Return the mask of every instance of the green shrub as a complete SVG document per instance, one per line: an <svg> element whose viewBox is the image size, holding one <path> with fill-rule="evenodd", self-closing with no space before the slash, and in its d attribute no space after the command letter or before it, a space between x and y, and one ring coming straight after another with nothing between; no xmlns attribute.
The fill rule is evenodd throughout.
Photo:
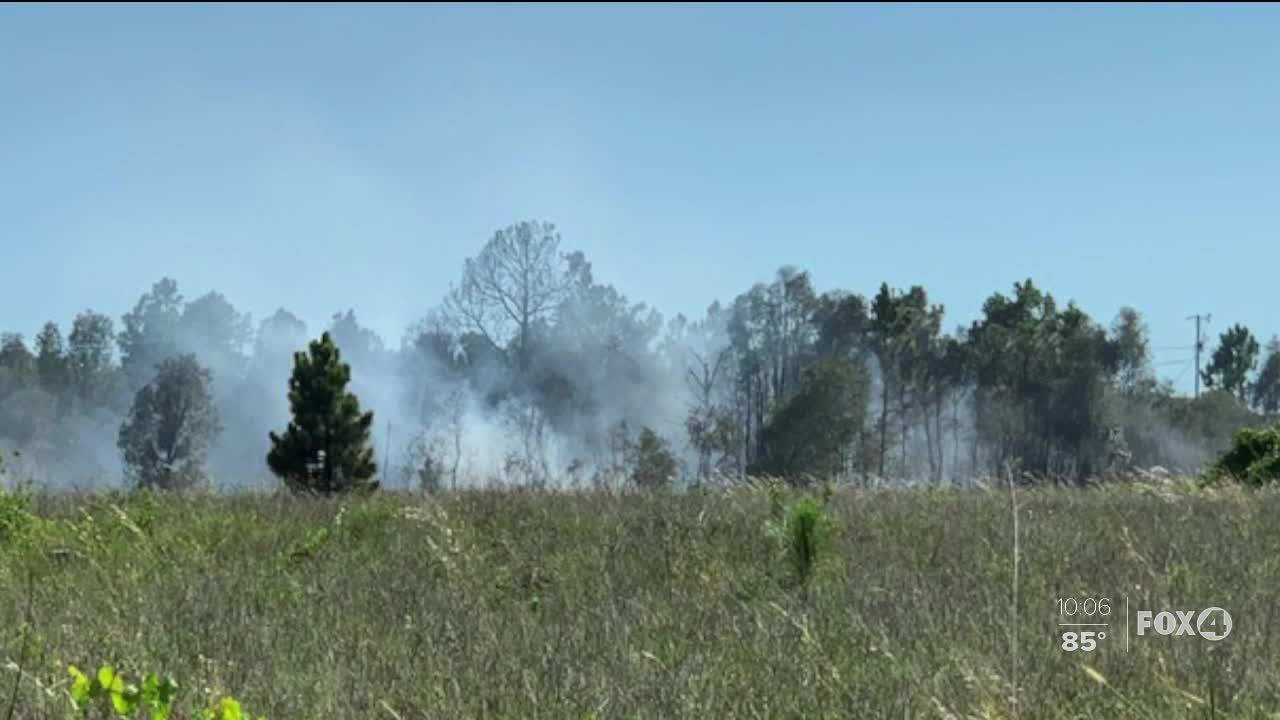
<svg viewBox="0 0 1280 720"><path fill-rule="evenodd" d="M644 427L640 433L634 451L633 465L631 473L631 480L639 488L650 490L668 488L677 472L677 461L670 448L669 442L650 428Z"/></svg>
<svg viewBox="0 0 1280 720"><path fill-rule="evenodd" d="M328 542L331 538L333 533L328 526L318 526L308 530L306 536L302 539L290 542L283 552L284 556L291 561L300 561L316 555Z"/></svg>
<svg viewBox="0 0 1280 720"><path fill-rule="evenodd" d="M830 536L831 524L824 508L812 497L801 497L788 505L782 524L770 523L770 533L779 541L800 586L807 586L821 558Z"/></svg>
<svg viewBox="0 0 1280 720"><path fill-rule="evenodd" d="M1264 485L1280 479L1280 425L1265 429L1243 428L1234 433L1231 446L1211 468L1208 475L1211 480L1228 479L1256 486Z"/></svg>
<svg viewBox="0 0 1280 720"><path fill-rule="evenodd" d="M35 523L35 518L30 511L30 498L26 493L15 491L10 491L0 488L0 546L15 542L26 535L28 531Z"/></svg>
<svg viewBox="0 0 1280 720"><path fill-rule="evenodd" d="M73 708L84 718L93 710L99 710L97 717L120 718L139 718L143 720L168 720L174 711L180 685L170 676L162 677L150 672L143 678L141 686L128 682L125 676L109 665L103 665L94 676L87 675L73 665L68 668L71 679L70 695ZM193 716L199 720L251 720L251 716L242 711L240 703L233 698L224 696L217 701L203 706L193 702Z"/></svg>
<svg viewBox="0 0 1280 720"><path fill-rule="evenodd" d="M116 671L109 665L104 665L95 676L89 677L73 665L67 668L72 678L71 697L73 706L85 716L95 706L119 717L144 717L153 720L168 720L178 688L175 681L169 677L161 678L151 673L143 679L142 688L127 682L124 676ZM139 715L140 709L146 713Z"/></svg>

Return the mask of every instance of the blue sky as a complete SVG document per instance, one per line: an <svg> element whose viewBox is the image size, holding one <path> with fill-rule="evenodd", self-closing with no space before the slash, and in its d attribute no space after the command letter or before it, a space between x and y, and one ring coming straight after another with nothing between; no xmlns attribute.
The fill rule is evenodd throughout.
<svg viewBox="0 0 1280 720"><path fill-rule="evenodd" d="M1273 6L331 6L4 6L0 12L0 327L32 335L46 318L64 323L88 306L118 318L160 276L173 276L189 298L217 288L258 320L283 304L318 329L333 312L350 307L395 345L404 327L437 305L469 256L500 226L532 217L557 223L567 249L583 249L601 279L665 312L697 315L790 264L811 270L818 286L872 293L880 282L923 285L948 309L948 326L972 321L986 296L1026 276L1106 322L1126 303L1147 315L1160 373L1190 387L1191 312L1212 312L1211 335L1242 321L1264 341L1280 329L1274 305L1280 219L1280 82L1280 8Z"/></svg>

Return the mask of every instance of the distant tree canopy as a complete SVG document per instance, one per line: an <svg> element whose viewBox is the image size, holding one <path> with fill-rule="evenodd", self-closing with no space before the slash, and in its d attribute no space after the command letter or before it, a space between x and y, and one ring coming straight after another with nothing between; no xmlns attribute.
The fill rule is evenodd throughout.
<svg viewBox="0 0 1280 720"><path fill-rule="evenodd" d="M239 372L244 361L243 350L252 338L250 317L239 314L221 293L211 292L193 301L184 303L176 282L168 277L153 284L153 288L139 299L132 311L123 316L123 328L116 339L121 355L121 365L130 383L136 387L147 381L150 372L156 364L181 352L196 353L211 367L233 374Z"/></svg>
<svg viewBox="0 0 1280 720"><path fill-rule="evenodd" d="M176 340L178 325L181 318L182 297L175 281L169 278L164 278L154 284L151 290L140 298L131 311L122 317L123 328L116 339L120 350L122 368L132 385L139 387L146 383L155 365L178 352Z"/></svg>
<svg viewBox="0 0 1280 720"><path fill-rule="evenodd" d="M806 370L799 387L770 418L761 432L762 454L754 469L759 473L788 477L805 475L825 479L837 477L850 463L849 453L863 428L869 381L866 369L847 359L832 359L820 363Z"/></svg>
<svg viewBox="0 0 1280 720"><path fill-rule="evenodd" d="M87 310L75 318L65 354L65 365L73 396L84 406L95 406L111 403L119 388L116 368L113 363L113 323L109 317Z"/></svg>
<svg viewBox="0 0 1280 720"><path fill-rule="evenodd" d="M273 472L295 487L328 492L372 482L375 428L362 403L391 421L388 449L411 480L426 464L417 449L430 448L432 488L492 477L538 485L569 475L643 483L723 481L756 472L791 478L830 476L861 482L957 482L1009 473L1076 481L1139 466L1202 467L1230 445L1233 430L1280 417L1280 339L1261 344L1242 324L1220 335L1202 370L1207 391L1192 399L1156 376L1145 319L1128 306L1103 322L1027 279L990 294L965 326L947 327L945 311L923 286L819 290L809 272L789 265L698 316L668 318L596 278L583 253L562 250L560 233L553 224L529 219L496 230L461 267L459 278L398 344L386 342L349 307L329 317L327 338L314 343L303 320L281 307L257 325L215 289L187 301L172 278L156 281L118 320L87 310L62 326L49 321L32 337L0 333L0 444L20 448L30 464L81 480L116 474L115 434L162 363L187 354L196 358L223 429L207 454L210 471L234 482L263 480ZM654 473L632 474L642 444ZM649 429L644 438L627 431L621 454L617 427Z"/></svg>
<svg viewBox="0 0 1280 720"><path fill-rule="evenodd" d="M1236 324L1221 334L1218 346L1212 355L1209 364L1202 372L1202 379L1208 388L1219 387L1234 395L1243 403L1246 399L1249 388L1249 376L1256 367L1260 349L1259 344L1250 331L1242 325Z"/></svg>
<svg viewBox="0 0 1280 720"><path fill-rule="evenodd" d="M1252 392L1252 401L1258 411L1268 416L1275 416L1280 413L1280 337L1273 336L1267 347L1267 354L1258 373Z"/></svg>
<svg viewBox="0 0 1280 720"><path fill-rule="evenodd" d="M66 362L64 341L58 326L52 322L47 322L36 339L36 369L41 387L48 392L57 392L66 386Z"/></svg>
<svg viewBox="0 0 1280 720"><path fill-rule="evenodd" d="M291 490L328 495L355 490L373 490L378 483L372 479L377 469L373 459L373 449L368 445L374 412L362 412L357 398L345 389L351 378L351 367L341 360L340 352L327 331L319 340L311 342L307 352L296 353L293 373L289 381L289 402L293 419L282 434L270 433L271 449L267 457L267 465Z"/></svg>
<svg viewBox="0 0 1280 720"><path fill-rule="evenodd" d="M199 365L194 355L187 354L168 358L159 364L154 378L138 390L128 414L119 429L118 446L122 453L127 475L140 488L173 489L192 485L203 477L207 452L222 428L209 389L211 374Z"/></svg>

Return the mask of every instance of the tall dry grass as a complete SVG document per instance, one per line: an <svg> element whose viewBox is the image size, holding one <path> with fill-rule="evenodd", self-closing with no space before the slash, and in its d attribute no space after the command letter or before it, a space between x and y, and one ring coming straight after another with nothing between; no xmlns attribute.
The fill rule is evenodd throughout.
<svg viewBox="0 0 1280 720"><path fill-rule="evenodd" d="M392 495L342 502L255 495L37 497L32 521L0 537L0 718L11 704L14 718L70 718L65 667L111 664L127 673L172 672L190 697L229 693L272 720L352 718L1005 718L1208 717L1268 717L1280 704L1280 648L1273 637L1280 558L1280 494L1141 485L1090 490L1018 489L1016 553L1008 490L838 491L824 508L831 531L805 583L768 531L780 492L756 488L685 496L475 491L429 499ZM1131 609L1228 607L1236 623L1222 643L1183 638L1135 638L1126 654L1118 631L1093 653L1065 653L1059 646L1055 597L1107 596L1118 613L1126 595Z"/></svg>

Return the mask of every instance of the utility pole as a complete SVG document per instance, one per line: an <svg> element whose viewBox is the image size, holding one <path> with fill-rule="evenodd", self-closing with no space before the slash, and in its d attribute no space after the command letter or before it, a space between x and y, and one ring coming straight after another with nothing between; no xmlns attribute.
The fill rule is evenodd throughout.
<svg viewBox="0 0 1280 720"><path fill-rule="evenodd" d="M1196 314L1185 319L1190 320L1195 319L1195 345L1194 343L1195 357L1194 397L1198 399L1201 375L1200 366L1200 359L1204 344L1204 340L1201 331L1201 320L1203 319L1206 325L1211 319L1211 314L1202 315Z"/></svg>

